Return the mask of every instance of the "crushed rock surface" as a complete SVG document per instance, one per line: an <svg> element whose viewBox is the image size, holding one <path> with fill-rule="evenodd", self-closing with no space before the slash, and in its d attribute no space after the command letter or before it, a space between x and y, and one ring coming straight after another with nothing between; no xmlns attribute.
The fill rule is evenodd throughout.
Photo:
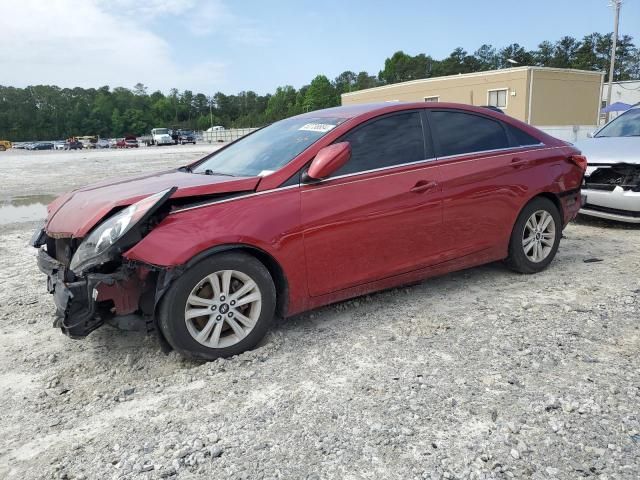
<svg viewBox="0 0 640 480"><path fill-rule="evenodd" d="M533 276L514 274L498 263L351 300L281 321L257 349L230 359L200 364L162 353L155 336L103 327L82 341L71 340L52 327L53 304L28 244L35 222L0 225L0 479L156 479L160 478L291 479L637 479L640 471L640 227L584 219L567 227L557 258L548 270ZM3 194L16 195L44 189L52 194L109 176L181 165L208 151L199 144L196 149L156 149L160 153L100 152L102 165L91 167L66 159L77 152L17 156L0 165ZM55 161L73 168L73 176L58 175ZM29 175L16 174L21 157L29 167Z"/></svg>

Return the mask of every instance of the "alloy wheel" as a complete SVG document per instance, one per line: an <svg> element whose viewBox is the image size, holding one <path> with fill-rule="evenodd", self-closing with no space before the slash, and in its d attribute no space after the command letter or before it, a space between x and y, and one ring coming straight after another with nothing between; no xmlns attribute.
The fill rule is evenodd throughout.
<svg viewBox="0 0 640 480"><path fill-rule="evenodd" d="M522 238L522 245L525 255L531 262L538 263L547 258L553 249L556 239L556 226L552 215L545 210L538 210L530 216L525 225Z"/></svg>
<svg viewBox="0 0 640 480"><path fill-rule="evenodd" d="M255 326L260 316L262 305L262 294L256 282L250 277L242 272L234 270L223 270L211 274L202 279L192 290L188 297L185 308L185 320L188 331L197 342L209 348L225 348L236 344L246 337Z"/></svg>

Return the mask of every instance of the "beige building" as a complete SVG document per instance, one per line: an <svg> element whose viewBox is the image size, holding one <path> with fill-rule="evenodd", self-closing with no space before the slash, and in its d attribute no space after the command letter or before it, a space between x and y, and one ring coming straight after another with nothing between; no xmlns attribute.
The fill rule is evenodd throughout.
<svg viewBox="0 0 640 480"><path fill-rule="evenodd" d="M594 125L598 124L603 77L605 73L577 70L527 66L506 69L423 79L389 85L343 94L342 105L379 102L398 101L456 102L478 106L491 105L502 109L505 113L535 126L584 125Z"/></svg>

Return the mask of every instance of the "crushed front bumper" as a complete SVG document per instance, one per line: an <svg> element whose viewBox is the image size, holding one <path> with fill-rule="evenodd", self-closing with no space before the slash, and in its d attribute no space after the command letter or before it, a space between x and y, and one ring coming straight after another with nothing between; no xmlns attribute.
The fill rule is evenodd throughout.
<svg viewBox="0 0 640 480"><path fill-rule="evenodd" d="M640 223L640 192L635 192L631 190L625 190L617 185L612 191L589 189L582 189L587 198L579 212L583 214L601 218L626 222L631 223Z"/></svg>
<svg viewBox="0 0 640 480"><path fill-rule="evenodd" d="M58 327L67 335L72 338L83 338L99 327L119 309L121 314L133 312L138 308L137 302L140 292L136 279L119 270L111 274L88 274L78 278L69 272L65 265L50 256L44 249L40 248L38 252L37 263L40 270L47 275L47 289L53 296L56 309L54 327Z"/></svg>

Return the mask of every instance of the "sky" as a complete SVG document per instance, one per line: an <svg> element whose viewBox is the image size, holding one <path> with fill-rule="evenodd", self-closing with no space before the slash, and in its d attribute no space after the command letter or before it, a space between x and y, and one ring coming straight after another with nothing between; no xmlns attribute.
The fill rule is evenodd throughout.
<svg viewBox="0 0 640 480"><path fill-rule="evenodd" d="M21 87L39 84L53 84L63 87L133 86L140 81L152 90L168 91L172 87L210 94L220 91L230 94L250 89L260 94L270 93L282 85L302 86L321 73L332 79L345 70L375 74L383 68L384 60L399 49L411 54L425 53L436 58L446 57L455 47L462 47L470 53L485 43L500 47L516 42L532 50L543 40L556 40L565 35L581 38L591 32L608 32L613 30L613 11L606 0L451 0L445 1L421 0L234 0L0 0L0 84ZM625 0L621 10L620 33L631 35L640 47L640 0Z"/></svg>

